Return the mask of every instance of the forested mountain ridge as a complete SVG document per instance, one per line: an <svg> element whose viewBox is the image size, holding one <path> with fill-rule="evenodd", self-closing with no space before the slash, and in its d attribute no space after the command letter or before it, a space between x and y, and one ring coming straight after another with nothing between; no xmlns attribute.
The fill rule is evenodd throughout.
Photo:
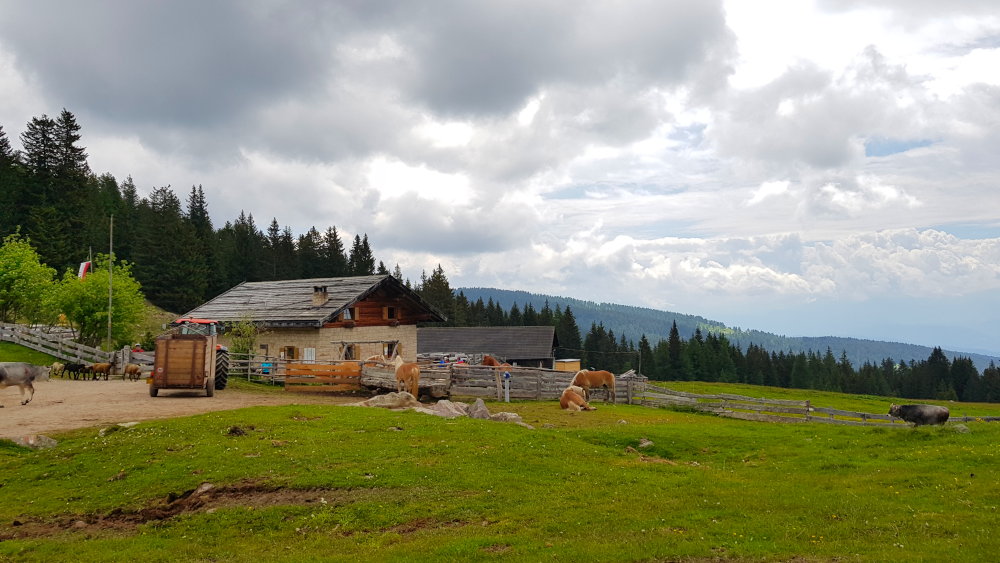
<svg viewBox="0 0 1000 563"><path fill-rule="evenodd" d="M900 362L925 360L931 353L932 347L903 343L830 336L818 337L792 337L755 330L728 326L724 323L698 316L633 306L594 302L565 297L530 293L525 291L474 287L462 287L455 290L463 293L470 301L491 299L502 307L507 308L516 303L520 307L530 304L538 310L547 302L551 308L571 306L581 331L586 332L593 323L603 324L605 328L636 343L643 334L652 343L667 339L672 323L676 322L682 338L689 338L698 328L704 333L724 334L730 341L745 350L752 344L774 352L824 352L829 348L839 357L843 351L854 366L859 366L865 362L878 363L887 358ZM958 357L970 358L980 371L988 367L991 361L1000 364L1000 357L981 354L944 350L946 356L951 359Z"/></svg>

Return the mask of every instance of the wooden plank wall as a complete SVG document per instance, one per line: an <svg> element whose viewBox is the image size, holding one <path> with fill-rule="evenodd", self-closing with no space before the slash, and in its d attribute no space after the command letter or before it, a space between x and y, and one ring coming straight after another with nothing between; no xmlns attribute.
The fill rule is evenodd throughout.
<svg viewBox="0 0 1000 563"><path fill-rule="evenodd" d="M284 387L285 391L302 392L324 392L361 390L361 368L359 362L344 362L342 363L323 364L317 363L284 363Z"/></svg>

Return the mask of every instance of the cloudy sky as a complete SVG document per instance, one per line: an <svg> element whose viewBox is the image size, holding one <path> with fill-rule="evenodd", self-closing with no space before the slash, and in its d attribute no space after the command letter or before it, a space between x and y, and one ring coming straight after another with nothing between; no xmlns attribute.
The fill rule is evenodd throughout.
<svg viewBox="0 0 1000 563"><path fill-rule="evenodd" d="M857 336L1000 354L1000 17L994 0L746 1L392 1L73 1L4 2L0 15L0 121L14 145L30 118L69 109L79 120L93 171L133 178L142 193L170 184L182 199L193 185L203 185L217 227L246 209L264 229L273 217L296 233L333 226L345 234L367 233L377 257L414 280L440 263L453 286L500 287L698 314L733 325L792 335Z"/></svg>

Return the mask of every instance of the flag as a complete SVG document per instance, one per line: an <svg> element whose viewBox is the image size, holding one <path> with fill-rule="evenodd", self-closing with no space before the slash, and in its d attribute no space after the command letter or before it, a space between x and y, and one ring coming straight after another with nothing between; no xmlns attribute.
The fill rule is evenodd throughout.
<svg viewBox="0 0 1000 563"><path fill-rule="evenodd" d="M78 277L81 279L85 278L86 274L90 272L92 264L89 260L81 263L78 272Z"/></svg>

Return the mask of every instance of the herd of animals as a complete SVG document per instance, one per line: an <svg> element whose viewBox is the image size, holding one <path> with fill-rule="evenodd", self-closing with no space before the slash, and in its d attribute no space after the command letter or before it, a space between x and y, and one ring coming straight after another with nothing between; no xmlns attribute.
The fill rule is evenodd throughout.
<svg viewBox="0 0 1000 563"><path fill-rule="evenodd" d="M90 364L66 362L68 363L55 362L50 367L49 376L70 377L75 380L81 379L84 380L97 380L102 377L107 380L116 367L113 362L95 363ZM140 379L142 373L141 368L138 364L128 363L122 371L123 378L133 381Z"/></svg>
<svg viewBox="0 0 1000 563"><path fill-rule="evenodd" d="M106 381L115 367L114 363L55 363L50 366L38 366L23 362L0 362L0 389L8 387L19 387L23 406L33 399L35 381L44 381L51 376L70 377L74 379L95 380L102 376ZM606 401L616 402L615 376L606 370L579 370L560 396L559 403L561 408L568 411L589 411L597 409L589 404L591 390L604 389ZM382 355L369 357L364 363L380 364L394 367L397 391L406 391L415 397L419 397L420 368L416 362L404 362L398 352L391 361ZM943 425L948 419L950 414L947 408L934 405L899 405L891 404L889 414L917 426L926 425ZM494 368L499 383L501 373L511 366L488 355L482 360L482 365ZM142 373L140 365L129 363L122 369L122 378L134 381L141 378Z"/></svg>

